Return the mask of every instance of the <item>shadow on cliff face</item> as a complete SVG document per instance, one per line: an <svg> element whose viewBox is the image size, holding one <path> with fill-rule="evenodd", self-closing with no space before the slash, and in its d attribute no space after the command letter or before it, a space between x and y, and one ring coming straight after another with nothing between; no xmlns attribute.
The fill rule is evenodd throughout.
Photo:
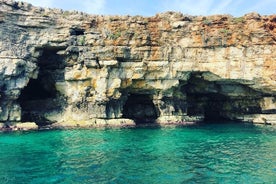
<svg viewBox="0 0 276 184"><path fill-rule="evenodd" d="M127 118L132 119L138 124L151 123L155 122L158 116L158 113L150 95L144 94L129 94L129 95L125 104L123 108L123 118Z"/></svg>
<svg viewBox="0 0 276 184"><path fill-rule="evenodd" d="M123 118L133 119L138 124L149 123L153 123L161 117L163 116L170 119L170 117L180 117L182 121L217 121L222 122L231 120L246 121L243 116L247 116L252 119L253 115L263 113L262 108L260 105L262 100L267 94L262 93L236 81L227 79L223 79L209 72L190 72L189 77L185 80L180 81L179 86L172 89L171 88L168 96L162 94L162 98L156 98L153 103L153 97L156 91L152 89L148 91L144 89L140 89L139 92L135 92L129 93L123 106L122 110Z"/></svg>
<svg viewBox="0 0 276 184"><path fill-rule="evenodd" d="M41 126L49 124L54 122L48 117L60 112L65 102L62 97L56 89L55 84L59 81L64 81L64 69L63 58L57 54L58 49L52 49L43 48L42 55L38 58L37 63L39 70L38 79L30 79L28 84L21 92L21 94L18 100L22 110L21 121L24 122L35 122Z"/></svg>
<svg viewBox="0 0 276 184"><path fill-rule="evenodd" d="M214 75L201 72L191 73L190 77L186 84L182 86L182 92L187 94L187 114L190 116L198 116L200 115L204 117L204 121L213 121L236 120L240 117L247 114L257 114L262 112L260 105L260 101L265 94L260 93L245 85L229 80L224 80L220 78L214 79L208 79L207 75Z"/></svg>

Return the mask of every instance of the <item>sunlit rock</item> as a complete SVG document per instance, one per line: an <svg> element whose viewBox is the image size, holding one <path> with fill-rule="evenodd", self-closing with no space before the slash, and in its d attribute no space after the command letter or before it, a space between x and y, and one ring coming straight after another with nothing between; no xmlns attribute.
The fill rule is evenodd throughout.
<svg viewBox="0 0 276 184"><path fill-rule="evenodd" d="M35 122L38 126L75 127L122 126L130 126L141 123L177 123L213 120L234 120L266 124L275 124L276 102L276 15L263 16L253 13L237 18L229 15L199 16L189 16L178 13L170 12L158 14L152 17L130 16L99 16L76 12L66 12L56 9L44 9L35 7L25 3L20 3L14 8L15 2L11 1L0 1L0 118L1 126L11 126L15 123L24 122Z"/></svg>

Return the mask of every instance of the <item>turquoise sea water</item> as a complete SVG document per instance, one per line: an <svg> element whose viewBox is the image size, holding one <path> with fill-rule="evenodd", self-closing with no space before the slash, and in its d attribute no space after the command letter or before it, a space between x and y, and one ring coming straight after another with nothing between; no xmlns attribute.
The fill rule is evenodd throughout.
<svg viewBox="0 0 276 184"><path fill-rule="evenodd" d="M177 127L155 128L103 129L77 130L59 130L15 133L0 133L0 183L5 184L20 183L83 183L159 183L251 183L276 183L276 127L270 126L255 126L247 124L210 124L175 128Z"/></svg>

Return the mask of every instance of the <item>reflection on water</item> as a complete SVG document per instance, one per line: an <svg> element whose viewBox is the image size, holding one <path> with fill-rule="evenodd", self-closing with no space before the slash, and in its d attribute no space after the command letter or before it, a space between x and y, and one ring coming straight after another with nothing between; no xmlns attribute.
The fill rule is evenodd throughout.
<svg viewBox="0 0 276 184"><path fill-rule="evenodd" d="M51 131L0 134L0 177L1 183L272 183L276 182L276 127L270 126L256 126L244 124L210 124L177 128L173 127L161 128L111 129Z"/></svg>

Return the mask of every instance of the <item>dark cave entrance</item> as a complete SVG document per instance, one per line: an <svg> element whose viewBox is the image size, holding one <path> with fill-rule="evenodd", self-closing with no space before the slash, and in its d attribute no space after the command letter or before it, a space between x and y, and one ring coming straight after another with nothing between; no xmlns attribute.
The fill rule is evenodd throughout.
<svg viewBox="0 0 276 184"><path fill-rule="evenodd" d="M126 102L123 108L123 118L127 118L132 119L138 124L150 123L154 123L158 116L158 112L157 111L150 95L144 94L130 94L128 97Z"/></svg>
<svg viewBox="0 0 276 184"><path fill-rule="evenodd" d="M35 122L41 126L53 123L47 116L52 113L61 110L63 103L61 103L62 99L59 93L56 88L56 82L64 81L64 61L62 57L56 53L61 49L49 48L43 48L42 55L38 58L37 63L39 70L37 79L30 79L28 84L21 92L21 94L18 100L22 110L21 117L21 122Z"/></svg>
<svg viewBox="0 0 276 184"><path fill-rule="evenodd" d="M221 88L222 88L221 84L220 84L215 81L209 81L204 78L203 73L192 73L186 85L183 86L182 90L186 93L187 97L187 115L192 116L202 116L204 121L228 121L229 119L226 115L225 103L231 103L231 99L226 95L221 93Z"/></svg>
<svg viewBox="0 0 276 184"><path fill-rule="evenodd" d="M259 92L255 90L244 84L230 80L226 79L222 79L215 75L209 72L195 72L190 74L190 77L186 84L182 86L182 92L186 93L187 97L187 115L194 116L202 116L204 121L213 121L217 122L220 121L239 120L243 119L244 115L261 114L262 110L260 106L260 101L265 94Z"/></svg>
<svg viewBox="0 0 276 184"><path fill-rule="evenodd" d="M228 118L224 117L223 111L224 103L226 102L227 98L224 96L216 93L212 94L189 94L188 92L187 96L187 100L188 106L187 111L187 115L192 116L202 116L204 117L204 121L226 121L227 119Z"/></svg>
<svg viewBox="0 0 276 184"><path fill-rule="evenodd" d="M36 79L30 79L30 80L27 86L23 89L21 93L20 100L24 101L41 100L46 100L50 98L55 98L57 94L57 92L55 88L55 83L53 80L53 79L46 77L42 75L38 75L40 76Z"/></svg>

